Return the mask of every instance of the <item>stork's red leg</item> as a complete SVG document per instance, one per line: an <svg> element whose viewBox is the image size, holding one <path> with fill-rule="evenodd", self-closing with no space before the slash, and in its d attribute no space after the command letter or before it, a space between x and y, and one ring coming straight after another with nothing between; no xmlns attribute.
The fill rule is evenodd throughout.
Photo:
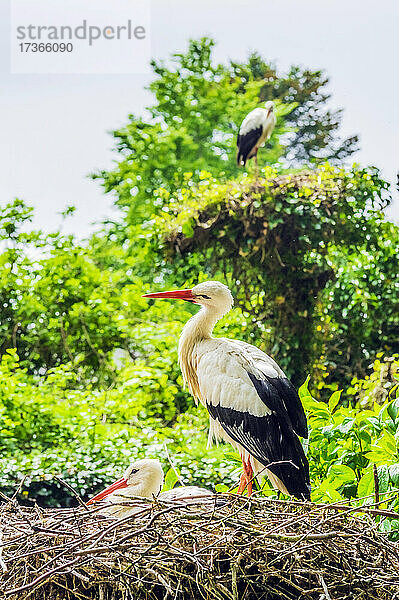
<svg viewBox="0 0 399 600"><path fill-rule="evenodd" d="M249 478L247 475L248 480L247 487L247 492L249 498L252 495L253 489L252 474ZM251 475L252 473L252 468L251 470Z"/></svg>
<svg viewBox="0 0 399 600"><path fill-rule="evenodd" d="M243 472L240 479L240 482L237 493L242 495L246 488L248 492L248 496L252 496L252 485L253 471L249 458L247 463L242 456Z"/></svg>
<svg viewBox="0 0 399 600"><path fill-rule="evenodd" d="M244 494L243 493L247 485L247 478L244 472L243 474L242 472L239 485L237 492L238 495Z"/></svg>
<svg viewBox="0 0 399 600"><path fill-rule="evenodd" d="M243 462L245 471L245 473L247 480L247 486L248 496L252 496L253 481L252 483L253 475L253 471L251 463L249 458L248 457L248 462L246 463Z"/></svg>

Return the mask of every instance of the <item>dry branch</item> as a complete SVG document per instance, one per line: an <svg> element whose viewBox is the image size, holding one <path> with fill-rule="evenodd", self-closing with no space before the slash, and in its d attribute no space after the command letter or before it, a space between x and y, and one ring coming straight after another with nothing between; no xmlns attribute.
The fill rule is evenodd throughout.
<svg viewBox="0 0 399 600"><path fill-rule="evenodd" d="M137 514L118 520L99 515L97 508L55 509L28 508L17 505L15 501L4 503L0 509L0 553L1 561L0 598L42 600L161 600L251 600L255 599L318 600L322 598L334 600L391 600L399 595L399 547L379 531L373 514L354 512L354 507L333 506L246 498L220 494L218 502L200 505L193 502L185 508L177 503L142 502Z"/></svg>

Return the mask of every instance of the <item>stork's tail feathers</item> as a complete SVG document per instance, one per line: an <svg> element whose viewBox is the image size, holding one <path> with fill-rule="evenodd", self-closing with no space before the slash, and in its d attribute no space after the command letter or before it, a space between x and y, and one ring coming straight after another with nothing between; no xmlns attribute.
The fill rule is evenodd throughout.
<svg viewBox="0 0 399 600"><path fill-rule="evenodd" d="M309 480L309 471L306 457L303 455L299 462L300 466L296 465L291 461L282 461L281 464L272 465L268 468L263 465L257 459L250 455L248 455L256 479L260 487L262 487L262 481L264 477L268 478L273 488L287 495L293 496L299 500L310 500L311 488ZM278 476L276 473L278 470Z"/></svg>
<svg viewBox="0 0 399 600"><path fill-rule="evenodd" d="M299 500L311 500L311 489L309 473L309 465L301 444L298 438L296 438L296 457L281 461L270 465L267 470L269 479L274 487L284 493L293 496Z"/></svg>
<svg viewBox="0 0 399 600"><path fill-rule="evenodd" d="M273 488L287 495L293 496L299 500L310 500L311 488L309 474L309 465L301 444L298 438L295 435L296 441L295 446L296 454L296 458L291 457L286 460L277 461L267 464L258 461L255 457L248 455L250 461L256 478L261 487L264 476L268 478Z"/></svg>
<svg viewBox="0 0 399 600"><path fill-rule="evenodd" d="M270 470L267 470L267 475L274 488L280 491L285 494L293 496L299 500L311 500L311 488L310 483L304 480L299 476L295 486L290 485L289 488Z"/></svg>

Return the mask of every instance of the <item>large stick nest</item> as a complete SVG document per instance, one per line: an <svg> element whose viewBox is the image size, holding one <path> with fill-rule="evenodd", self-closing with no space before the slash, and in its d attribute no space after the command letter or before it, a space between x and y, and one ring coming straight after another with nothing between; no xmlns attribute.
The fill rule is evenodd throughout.
<svg viewBox="0 0 399 600"><path fill-rule="evenodd" d="M96 509L46 509L22 507L12 500L0 508L1 551L0 568L3 572L0 584L0 597L12 600L27 598L34 600L126 600L185 599L232 600L273 599L341 600L345 599L384 600L399 598L399 547L378 530L376 519L384 519L384 511L361 509L340 505L324 505L218 495L218 501L205 505L188 504L185 508L177 503L140 502L137 514L119 520L101 516Z"/></svg>

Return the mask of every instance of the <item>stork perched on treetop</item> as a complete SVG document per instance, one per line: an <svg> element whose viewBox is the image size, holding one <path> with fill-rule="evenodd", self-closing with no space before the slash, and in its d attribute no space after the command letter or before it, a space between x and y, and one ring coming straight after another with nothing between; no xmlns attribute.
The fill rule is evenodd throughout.
<svg viewBox="0 0 399 600"><path fill-rule="evenodd" d="M218 281L207 281L188 289L147 294L143 297L179 299L201 305L202 309L188 321L180 336L178 354L183 377L196 401L202 403L208 410L210 417L209 444L214 438L228 441L240 454L244 466L238 491L242 494L246 487L251 495L253 476L260 478L265 472L274 488L300 499L310 499L309 465L298 436L308 437L306 417L296 390L273 359L257 348L245 342L211 336L215 323L233 307L233 298L228 287Z"/></svg>
<svg viewBox="0 0 399 600"><path fill-rule="evenodd" d="M183 504L207 503L215 499L215 494L209 490L195 486L182 486L161 493L164 481L164 474L159 459L140 459L129 465L122 477L89 500L87 505L101 502L101 514L120 518L139 513L146 506L141 502L134 504L134 499L138 498L149 499L156 499L166 502L179 502Z"/></svg>
<svg viewBox="0 0 399 600"><path fill-rule="evenodd" d="M237 166L245 166L247 160L254 157L256 168L256 178L258 174L257 154L258 150L270 137L276 124L276 117L274 113L274 105L273 101L266 101L264 108L258 107L251 111L244 119L239 130L237 141Z"/></svg>

